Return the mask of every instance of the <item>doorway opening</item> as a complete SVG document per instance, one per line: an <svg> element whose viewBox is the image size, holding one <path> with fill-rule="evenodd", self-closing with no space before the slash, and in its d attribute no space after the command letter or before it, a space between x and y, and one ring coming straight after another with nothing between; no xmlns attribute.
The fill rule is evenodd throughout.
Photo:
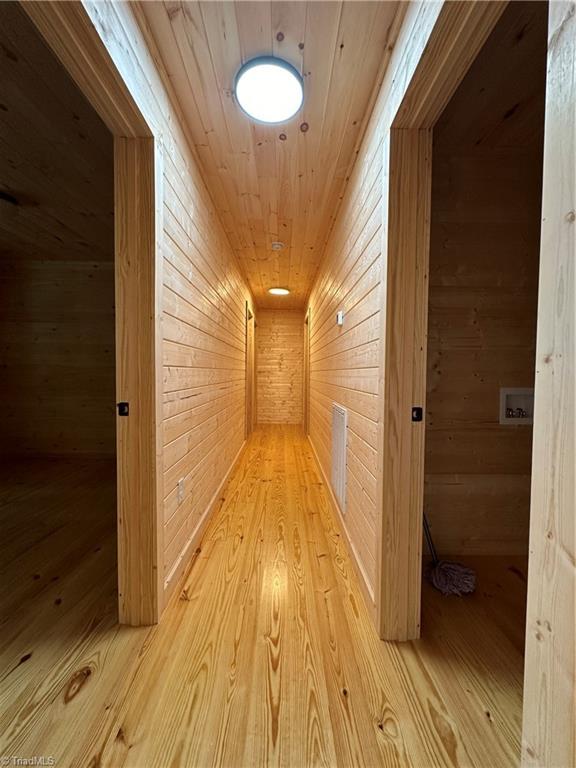
<svg viewBox="0 0 576 768"><path fill-rule="evenodd" d="M440 558L464 562L477 571L478 593L465 599L483 602L486 618L485 636L491 638L489 675L501 663L499 680L508 693L495 697L494 707L509 707L521 714L532 449L532 430L541 216L548 10L545 2L510 3L433 128L431 215L429 265L424 508ZM425 583L422 594L422 636L446 600ZM465 625L466 607L464 601L458 614Z"/></svg>
<svg viewBox="0 0 576 768"><path fill-rule="evenodd" d="M111 60L106 44L96 32L86 10L75 4L38 3L19 6L113 136L114 198L114 241L116 396L118 411L116 419L118 580L117 615L121 623L138 626L156 623L163 610L169 585L164 572L163 509L163 466L162 327L161 323L162 267L163 188L164 158L161 139L156 137L138 105L126 87L123 77Z"/></svg>
<svg viewBox="0 0 576 768"><path fill-rule="evenodd" d="M255 423L255 413L256 407L255 400L256 384L255 380L256 372L255 339L255 319L253 313L246 302L245 310L246 314L246 391L245 428L245 436L247 439L254 429Z"/></svg>
<svg viewBox="0 0 576 768"><path fill-rule="evenodd" d="M304 350L303 373L303 427L305 435L310 434L310 344L311 322L311 309L308 307L304 322Z"/></svg>
<svg viewBox="0 0 576 768"><path fill-rule="evenodd" d="M524 575L528 549L532 432L530 392L534 382L543 149L547 34L547 2L518 2L509 5L433 129L433 136L427 363L427 408L424 505L439 552L447 556L520 558ZM526 389L527 403L501 405L503 395Z"/></svg>
<svg viewBox="0 0 576 768"><path fill-rule="evenodd" d="M72 638L75 633L65 630L69 607L83 603L84 609L74 613L82 621L117 621L116 415L114 205L114 139L17 3L0 4L0 42L3 52L0 115L0 389L3 410L0 473L0 526L2 530L1 612L5 623L2 634L9 659L13 643L33 656L37 645L46 642L36 621L49 613L53 633Z"/></svg>
<svg viewBox="0 0 576 768"><path fill-rule="evenodd" d="M114 414L116 463L117 587L114 613L121 623L141 625L156 623L163 608L165 586L161 564L163 545L159 516L162 511L162 389L160 300L162 280L162 264L158 232L162 219L162 190L163 160L162 149L126 88L118 71L110 68L110 57L101 38L95 34L88 15L75 5L4 3L2 7L10 37L7 60L30 76L29 45L32 34L47 63L36 79L45 86L31 106L24 97L21 107L36 110L37 123L50 133L50 122L40 112L61 109L53 118L55 126L65 117L75 125L71 139L86 147L89 136L78 125L81 113L67 105L62 95L52 94L53 83L63 80L87 110L92 105L92 118L108 129L113 171L111 215L113 238L110 259L114 314L111 324L114 329L115 355L115 398L119 415ZM63 172L77 172L83 180L90 178L89 163L75 148L58 146L59 135L53 147L70 160ZM71 229L55 215L51 224L61 229L50 243L61 248L55 261L64 253L64 242L82 244ZM70 210L89 227L97 228L91 207L83 212L75 198ZM4 69L3 93L14 95L17 75ZM22 218L25 207L8 191L2 202L15 208L14 215ZM65 379L57 395L65 400L75 378ZM73 290L65 298L81 309L85 307ZM28 213L37 223L41 208L30 203ZM52 183L54 199L71 191ZM35 134L28 150L37 151L39 138ZM80 413L74 413L76 432L81 432ZM6 126L13 115L2 109L2 119ZM40 227L42 237L48 237L50 227ZM84 347L77 346L78 357L86 353ZM37 242L27 233L29 245ZM12 142L19 134L10 131ZM42 166L42 151L37 162ZM17 146L15 157L23 148Z"/></svg>

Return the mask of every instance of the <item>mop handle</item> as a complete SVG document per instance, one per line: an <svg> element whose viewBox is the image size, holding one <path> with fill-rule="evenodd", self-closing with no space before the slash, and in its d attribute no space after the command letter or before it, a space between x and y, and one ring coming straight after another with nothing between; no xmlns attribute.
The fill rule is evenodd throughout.
<svg viewBox="0 0 576 768"><path fill-rule="evenodd" d="M436 550L433 541L429 524L425 512L423 518L424 531L427 544L428 547L433 560L434 566L439 562Z"/></svg>

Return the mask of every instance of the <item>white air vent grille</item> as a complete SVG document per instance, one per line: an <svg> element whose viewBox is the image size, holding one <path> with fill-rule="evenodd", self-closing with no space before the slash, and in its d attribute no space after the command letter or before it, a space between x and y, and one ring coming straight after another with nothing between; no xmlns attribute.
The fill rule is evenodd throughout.
<svg viewBox="0 0 576 768"><path fill-rule="evenodd" d="M347 436L347 410L338 404L333 403L332 414L332 466L331 479L333 491L342 513L346 513L346 458Z"/></svg>

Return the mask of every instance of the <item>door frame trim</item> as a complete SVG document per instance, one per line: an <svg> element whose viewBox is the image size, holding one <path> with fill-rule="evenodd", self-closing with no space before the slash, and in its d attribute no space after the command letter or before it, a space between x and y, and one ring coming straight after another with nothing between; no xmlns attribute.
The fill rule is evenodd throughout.
<svg viewBox="0 0 576 768"><path fill-rule="evenodd" d="M303 428L305 435L309 435L310 431L310 347L311 325L311 308L308 306L304 320L304 355L303 378Z"/></svg>
<svg viewBox="0 0 576 768"><path fill-rule="evenodd" d="M255 420L255 373L256 369L255 362L255 325L256 327L254 312L247 300L245 306L245 415L245 439L247 439L254 430ZM250 333L252 333L251 342L251 346L249 346ZM250 332L250 324L252 321L252 329ZM249 356L249 349L251 353Z"/></svg>

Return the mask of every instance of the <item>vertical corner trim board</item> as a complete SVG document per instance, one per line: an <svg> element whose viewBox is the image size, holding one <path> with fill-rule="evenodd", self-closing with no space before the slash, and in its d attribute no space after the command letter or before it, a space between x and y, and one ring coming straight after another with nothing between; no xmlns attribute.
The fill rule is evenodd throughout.
<svg viewBox="0 0 576 768"><path fill-rule="evenodd" d="M551 2L549 8L547 84L544 147L543 200L539 284L534 423L533 428L533 467L531 501L522 752L522 765L526 768L563 768L576 763L575 656L575 469L576 303L576 8L575 2Z"/></svg>
<svg viewBox="0 0 576 768"><path fill-rule="evenodd" d="M155 172L156 166L155 147L153 138L117 138L114 143L115 167L115 217L116 355L117 400L130 403L129 417L117 417L118 535L118 570L119 616L122 623L137 625L156 623L161 610L161 593L158 576L161 557L158 502L157 411L158 384L155 372L159 364L157 357L158 316L155 310L157 293Z"/></svg>
<svg viewBox="0 0 576 768"><path fill-rule="evenodd" d="M384 403L383 421L386 426L384 439L383 510L381 533L379 623L382 637L400 640L418 637L420 632L420 607L422 520L425 422L411 422L411 406L424 406L426 394L426 346L428 291L428 266L431 176L432 134L430 129L392 129L390 143L387 278Z"/></svg>

